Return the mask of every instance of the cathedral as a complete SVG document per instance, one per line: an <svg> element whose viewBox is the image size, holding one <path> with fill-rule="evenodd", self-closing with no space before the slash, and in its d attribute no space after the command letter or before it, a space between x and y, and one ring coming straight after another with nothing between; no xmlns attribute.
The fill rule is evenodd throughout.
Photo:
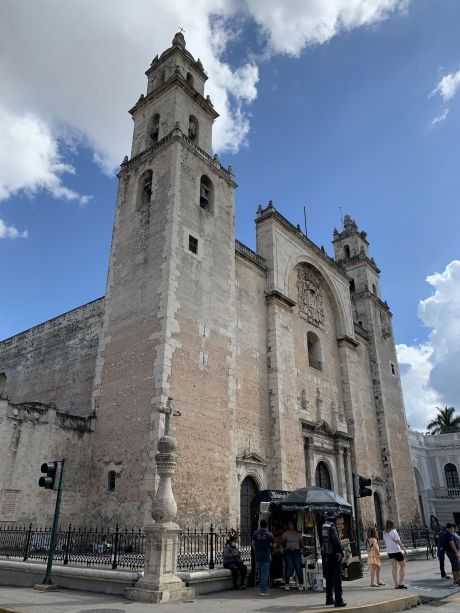
<svg viewBox="0 0 460 613"><path fill-rule="evenodd" d="M270 203L255 212L256 252L234 238L234 216L236 180L231 167L224 168L212 151L212 128L218 114L205 90L206 75L202 63L191 55L180 32L167 50L154 59L147 71L147 90L129 111L133 120L132 151L121 164L108 276L105 296L0 342L0 524L50 521L53 511L52 494L37 487L41 462L65 458L67 469L61 517L77 525L105 522L140 527L151 522L150 507L156 485L155 463L156 443L164 430L165 411L171 411L171 431L177 441L178 463L173 483L180 525L230 525L248 528L250 502L261 489L291 490L317 484L353 500L353 473L371 478L373 495L360 500L364 523L405 522L418 520L418 498L407 437L405 414L389 306L380 295L380 271L370 254L367 236L347 214L340 229L333 231L334 259L310 240Z"/></svg>

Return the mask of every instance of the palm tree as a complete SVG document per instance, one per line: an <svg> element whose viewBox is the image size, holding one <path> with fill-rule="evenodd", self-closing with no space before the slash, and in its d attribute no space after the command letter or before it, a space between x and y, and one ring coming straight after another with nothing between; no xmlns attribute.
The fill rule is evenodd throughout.
<svg viewBox="0 0 460 613"><path fill-rule="evenodd" d="M436 407L438 414L434 420L433 420L427 425L428 433L433 435L460 431L460 416L455 414L455 408L445 406L443 409Z"/></svg>

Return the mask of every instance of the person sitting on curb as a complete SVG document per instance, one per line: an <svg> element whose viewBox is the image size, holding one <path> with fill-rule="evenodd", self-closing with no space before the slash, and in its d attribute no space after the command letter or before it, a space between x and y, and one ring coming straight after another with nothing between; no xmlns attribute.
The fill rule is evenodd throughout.
<svg viewBox="0 0 460 613"><path fill-rule="evenodd" d="M232 571L233 589L245 589L245 581L247 573L247 568L241 559L241 555L237 545L238 535L235 531L232 530L226 542L223 554L223 567ZM240 577L240 586L238 586L238 574Z"/></svg>
<svg viewBox="0 0 460 613"><path fill-rule="evenodd" d="M407 556L407 550L401 541L398 533L395 528L395 523L391 520L387 520L383 536L385 543L388 556L391 560L392 564L392 573L395 589L407 589L403 582L405 574L405 562L402 549ZM398 578L398 563L399 565L399 581Z"/></svg>

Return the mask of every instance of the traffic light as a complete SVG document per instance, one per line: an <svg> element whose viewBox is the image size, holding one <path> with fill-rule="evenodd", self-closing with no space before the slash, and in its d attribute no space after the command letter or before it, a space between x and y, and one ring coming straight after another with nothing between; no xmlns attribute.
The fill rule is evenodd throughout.
<svg viewBox="0 0 460 613"><path fill-rule="evenodd" d="M364 497L371 496L372 494L372 490L368 488L370 487L372 483L370 478L359 476L359 497Z"/></svg>
<svg viewBox="0 0 460 613"><path fill-rule="evenodd" d="M56 477L57 469L57 462L46 462L41 465L41 472L47 476L41 476L38 482L39 487L43 487L44 488L53 490Z"/></svg>

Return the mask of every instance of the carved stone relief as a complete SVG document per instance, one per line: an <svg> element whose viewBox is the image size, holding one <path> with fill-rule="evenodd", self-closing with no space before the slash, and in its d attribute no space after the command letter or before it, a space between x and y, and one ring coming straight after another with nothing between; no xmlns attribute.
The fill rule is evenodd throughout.
<svg viewBox="0 0 460 613"><path fill-rule="evenodd" d="M320 276L313 267L307 264L303 264L298 267L297 289L298 291L298 300L299 310L302 317L306 318L308 322L313 324L318 327L324 327L325 323L324 302Z"/></svg>

